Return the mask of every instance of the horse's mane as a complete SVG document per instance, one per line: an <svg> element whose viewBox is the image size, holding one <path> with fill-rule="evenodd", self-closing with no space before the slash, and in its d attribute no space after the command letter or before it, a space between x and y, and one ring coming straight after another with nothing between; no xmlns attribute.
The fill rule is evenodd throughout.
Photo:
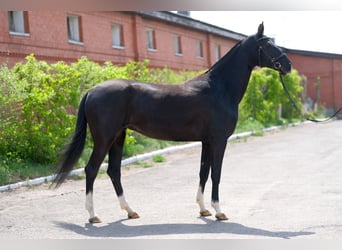
<svg viewBox="0 0 342 250"><path fill-rule="evenodd" d="M235 54L239 49L241 45L242 41L241 41L236 44L220 59L204 73L210 73L219 69L224 65L226 65L227 61L229 61Z"/></svg>

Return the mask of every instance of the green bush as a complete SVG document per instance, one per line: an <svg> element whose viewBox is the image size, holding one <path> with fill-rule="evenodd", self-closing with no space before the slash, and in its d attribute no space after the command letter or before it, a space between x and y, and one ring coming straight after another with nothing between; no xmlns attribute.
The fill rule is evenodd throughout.
<svg viewBox="0 0 342 250"><path fill-rule="evenodd" d="M257 70L253 71L246 93L239 107L239 121L245 121L251 119L259 122L265 126L282 123L282 119L289 119L300 118L300 114L293 108L281 85L279 74L275 71L267 68L262 68ZM301 78L296 70L293 70L290 74L284 76L284 80L291 96L294 100L299 108L301 108L301 100L299 94L303 89L301 85Z"/></svg>
<svg viewBox="0 0 342 250"><path fill-rule="evenodd" d="M3 115L1 128L2 132L1 139L0 152L8 154L10 151L18 157L25 159L29 159L36 162L45 163L56 160L56 153L60 146L66 142L66 137L70 135L71 129L74 125L75 121L75 115L68 111L75 110L78 104L79 90L78 82L76 82L68 66L63 63L59 63L50 65L42 61L37 61L32 55L27 57L25 64L20 63L16 64L9 75L14 80L11 93L7 96L6 107L6 114ZM6 88L8 82L0 75L2 88Z"/></svg>

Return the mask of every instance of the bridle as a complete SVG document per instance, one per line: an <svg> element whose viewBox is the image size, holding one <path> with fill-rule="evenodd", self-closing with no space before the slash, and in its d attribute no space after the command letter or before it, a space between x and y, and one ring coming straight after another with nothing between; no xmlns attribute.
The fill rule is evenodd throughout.
<svg viewBox="0 0 342 250"><path fill-rule="evenodd" d="M285 53L281 53L277 58L273 57L267 53L264 47L264 44L266 43L263 43L259 45L258 52L258 66L262 67L261 62L261 55L263 54L272 64L274 69L280 72L282 72L282 65L279 60L286 55ZM260 41L267 40L269 41L271 39L268 37L262 37L257 40L258 44Z"/></svg>

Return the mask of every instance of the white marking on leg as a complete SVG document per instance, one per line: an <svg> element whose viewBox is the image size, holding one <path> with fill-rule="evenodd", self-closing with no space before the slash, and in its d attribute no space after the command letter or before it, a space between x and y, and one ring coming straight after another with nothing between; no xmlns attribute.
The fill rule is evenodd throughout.
<svg viewBox="0 0 342 250"><path fill-rule="evenodd" d="M90 192L86 195L86 203L85 205L86 209L89 213L90 218L94 218L96 215L95 210L94 212L93 198L93 194L94 193Z"/></svg>
<svg viewBox="0 0 342 250"><path fill-rule="evenodd" d="M215 210L216 211L216 215L221 214L222 213L220 207L219 202L212 202L211 205Z"/></svg>
<svg viewBox="0 0 342 250"><path fill-rule="evenodd" d="M126 210L130 215L130 213L134 213L134 212L129 206L126 200L124 195L122 193L122 195L118 197L120 204L121 209Z"/></svg>
<svg viewBox="0 0 342 250"><path fill-rule="evenodd" d="M204 200L201 186L199 186L197 194L196 200L200 207L200 210L201 212L206 210L204 203Z"/></svg>

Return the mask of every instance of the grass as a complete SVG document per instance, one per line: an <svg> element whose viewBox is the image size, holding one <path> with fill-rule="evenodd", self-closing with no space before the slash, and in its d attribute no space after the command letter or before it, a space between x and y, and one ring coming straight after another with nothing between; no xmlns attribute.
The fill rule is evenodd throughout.
<svg viewBox="0 0 342 250"><path fill-rule="evenodd" d="M139 161L135 162L135 166L136 165L143 168L148 168L153 167L153 163L161 163L166 161L165 157L161 155L157 155L153 157L152 158L152 162L148 161Z"/></svg>
<svg viewBox="0 0 342 250"><path fill-rule="evenodd" d="M51 175L54 170L54 166L51 164L40 164L29 161L16 158L8 157L0 154L0 185L3 185L16 182L35 178L43 176Z"/></svg>
<svg viewBox="0 0 342 250"><path fill-rule="evenodd" d="M160 163L165 162L165 158L161 155L157 155L152 158L153 162L158 163Z"/></svg>
<svg viewBox="0 0 342 250"><path fill-rule="evenodd" d="M264 125L258 121L253 119L249 119L244 121L239 121L235 130L235 133L239 133L248 131L252 131L253 135L262 135L263 133Z"/></svg>
<svg viewBox="0 0 342 250"><path fill-rule="evenodd" d="M174 145L181 144L178 142L168 141L152 139L135 132L133 132L133 136L135 137L136 141L136 143L127 145L125 145L123 153L123 157L131 157L131 156L156 150L165 148Z"/></svg>
<svg viewBox="0 0 342 250"><path fill-rule="evenodd" d="M152 164L146 161L138 161L134 163L136 164L135 165L139 166L143 168L149 168L153 166Z"/></svg>
<svg viewBox="0 0 342 250"><path fill-rule="evenodd" d="M48 165L44 164L40 164L18 158L19 157L11 157L0 154L0 186L13 183L20 181L37 178L38 177L50 175L54 173L55 169L53 164ZM131 145L125 145L124 149L123 158L126 158L131 156L164 148L173 145L180 144L177 142L165 141L152 139L144 136L140 134L134 133L136 139L136 143ZM92 148L86 146L76 167L84 167L88 161L92 151ZM165 157L158 155L153 157L152 161L156 163L165 162ZM147 162L141 162L136 165L138 165L145 168L152 167L152 164ZM104 161L107 162L109 157L107 156Z"/></svg>

